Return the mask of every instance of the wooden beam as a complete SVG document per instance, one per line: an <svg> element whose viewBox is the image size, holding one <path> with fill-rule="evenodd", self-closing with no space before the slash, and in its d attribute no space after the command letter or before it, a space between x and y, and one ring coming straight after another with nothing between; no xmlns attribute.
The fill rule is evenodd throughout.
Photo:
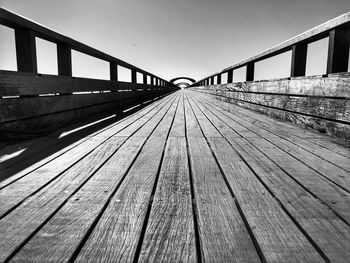
<svg viewBox="0 0 350 263"><path fill-rule="evenodd" d="M246 68L246 81L253 81L254 79L254 62L249 62L251 63L247 63Z"/></svg>
<svg viewBox="0 0 350 263"><path fill-rule="evenodd" d="M16 54L17 62L17 68L19 72L27 72L37 74L37 67L36 48L35 35L33 31L29 30L22 29L16 28L15 31Z"/></svg>
<svg viewBox="0 0 350 263"><path fill-rule="evenodd" d="M217 77L217 84L221 84L221 74L218 74Z"/></svg>
<svg viewBox="0 0 350 263"><path fill-rule="evenodd" d="M143 76L143 84L147 85L147 74L144 73Z"/></svg>
<svg viewBox="0 0 350 263"><path fill-rule="evenodd" d="M348 68L349 52L350 30L349 28L337 28L330 31L329 36L328 56L327 65L327 74L334 73L343 72L347 72Z"/></svg>
<svg viewBox="0 0 350 263"><path fill-rule="evenodd" d="M133 83L137 83L137 71L134 69L132 69L131 72L131 82Z"/></svg>
<svg viewBox="0 0 350 263"><path fill-rule="evenodd" d="M71 53L71 49L69 45L65 43L58 43L57 46L57 53L58 71L58 75L67 76L72 76L72 64Z"/></svg>
<svg viewBox="0 0 350 263"><path fill-rule="evenodd" d="M210 85L214 85L214 77L215 76L211 77L210 81Z"/></svg>
<svg viewBox="0 0 350 263"><path fill-rule="evenodd" d="M227 83L233 83L233 70L230 70L226 73L228 73L227 78Z"/></svg>
<svg viewBox="0 0 350 263"><path fill-rule="evenodd" d="M293 46L292 51L291 70L291 77L305 76L306 68L307 51L308 45L306 44L297 44Z"/></svg>
<svg viewBox="0 0 350 263"><path fill-rule="evenodd" d="M118 68L117 63L113 62L110 62L110 80L114 81L118 81Z"/></svg>

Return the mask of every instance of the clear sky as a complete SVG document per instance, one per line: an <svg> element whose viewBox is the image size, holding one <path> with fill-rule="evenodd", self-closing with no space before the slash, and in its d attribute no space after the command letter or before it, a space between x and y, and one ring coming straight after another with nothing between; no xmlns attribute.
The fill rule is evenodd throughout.
<svg viewBox="0 0 350 263"><path fill-rule="evenodd" d="M199 79L243 60L309 29L346 12L350 12L350 0L344 0L146 0L0 0L0 6L6 8L70 37L137 66L166 79L178 76L186 76ZM108 76L108 64L101 62L92 62L78 54L73 54L73 74L103 78ZM256 65L256 78L282 77L289 74L289 65L290 53L279 58ZM0 69L15 69L13 32L0 25ZM38 40L38 56L39 70L43 73L53 73L57 71L55 53L55 46ZM308 58L308 74L322 74L325 69L325 57L324 52L327 48L327 39L310 47L310 58ZM241 71L234 77L239 81Z"/></svg>

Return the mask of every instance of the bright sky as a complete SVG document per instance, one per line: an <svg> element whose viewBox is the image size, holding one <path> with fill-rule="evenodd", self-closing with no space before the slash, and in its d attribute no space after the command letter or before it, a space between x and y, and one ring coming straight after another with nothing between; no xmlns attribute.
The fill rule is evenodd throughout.
<svg viewBox="0 0 350 263"><path fill-rule="evenodd" d="M0 6L15 12L61 33L155 74L163 78L168 79L179 76L186 76L199 79L237 63L309 29L346 12L350 11L350 0L203 0L33 0L0 0ZM256 79L288 76L290 69L290 53L274 59L256 64ZM101 78L108 78L108 63L91 61L78 54L73 54L73 74L77 76L87 76ZM0 69L16 70L13 31L0 25ZM324 40L309 47L307 74L321 74L325 72L325 56L328 43ZM39 72L46 73L57 73L55 46L39 40L37 41ZM234 75L236 80L240 80L243 75L242 69Z"/></svg>

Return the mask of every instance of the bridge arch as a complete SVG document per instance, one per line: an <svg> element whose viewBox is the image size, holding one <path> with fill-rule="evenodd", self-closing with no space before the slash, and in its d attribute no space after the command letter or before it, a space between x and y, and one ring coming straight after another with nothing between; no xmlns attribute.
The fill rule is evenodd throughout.
<svg viewBox="0 0 350 263"><path fill-rule="evenodd" d="M193 79L188 77L176 77L178 78L174 78L169 81L172 83L173 83L177 81L178 80L183 80L181 79L186 80L187 80L193 83L194 83L197 81Z"/></svg>

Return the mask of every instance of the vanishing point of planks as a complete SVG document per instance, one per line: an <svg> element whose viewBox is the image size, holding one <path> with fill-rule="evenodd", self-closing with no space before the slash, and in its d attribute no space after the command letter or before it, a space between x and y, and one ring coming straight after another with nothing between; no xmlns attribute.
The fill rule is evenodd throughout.
<svg viewBox="0 0 350 263"><path fill-rule="evenodd" d="M178 91L155 102L135 113L104 128L70 145L0 182L0 262L350 262L350 150L331 141L329 137L231 104L216 100L212 97L192 91Z"/></svg>

